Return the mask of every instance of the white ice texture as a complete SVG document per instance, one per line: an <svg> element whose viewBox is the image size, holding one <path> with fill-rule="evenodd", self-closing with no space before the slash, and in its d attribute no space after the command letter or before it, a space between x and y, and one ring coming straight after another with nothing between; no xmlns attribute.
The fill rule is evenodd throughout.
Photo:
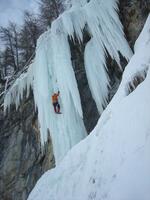
<svg viewBox="0 0 150 200"><path fill-rule="evenodd" d="M117 4L117 0L93 0L89 1L83 0L72 0L71 3L72 7L66 11L52 23L51 29L44 33L38 40L35 59L31 69L24 76L28 78L21 77L14 84L6 95L5 100L5 109L10 106L10 103L16 103L17 108L23 96L23 92L27 85L33 85L33 90L35 103L38 109L38 115L41 137L42 147L47 140L47 130L49 129L52 140L55 158L57 163L62 159L68 150L86 136L86 132L83 122L83 118L80 98L74 73L71 60L71 55L68 37L69 37L74 41L76 37L81 44L83 41L83 33L85 28L88 31L91 38L85 48L85 67L90 88L98 109L101 114L105 105L106 107L108 92L109 80L106 71L106 50L117 63L121 68L120 63L119 51L128 61L132 54L132 53L125 38L117 12L118 8ZM60 91L60 100L62 115L55 115L52 105L51 95L58 90Z"/></svg>
<svg viewBox="0 0 150 200"><path fill-rule="evenodd" d="M150 200L150 118L150 65L150 15L144 29L136 43L135 48L135 53L131 59L124 72L121 84L117 92L112 100L103 113L97 125L93 131L88 137L72 148L60 164L55 169L47 171L40 179L29 196L28 200L42 200L58 200L62 199L69 200ZM140 77L143 70L147 71L147 75L144 81L138 85L132 93L128 94L126 89L128 84L133 81L133 78L138 74Z"/></svg>

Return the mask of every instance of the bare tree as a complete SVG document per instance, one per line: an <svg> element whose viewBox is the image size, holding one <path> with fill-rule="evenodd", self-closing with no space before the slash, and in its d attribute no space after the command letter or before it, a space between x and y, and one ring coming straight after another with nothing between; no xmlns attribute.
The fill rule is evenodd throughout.
<svg viewBox="0 0 150 200"><path fill-rule="evenodd" d="M1 51L0 52L0 70L1 75L4 74L4 76L7 76L7 73L8 69L13 68L15 72L19 71L21 67L23 67L32 58L34 58L35 51L36 47L36 43L38 38L42 32L44 32L48 25L50 26L52 21L57 18L59 14L63 12L63 5L62 0L40 0L39 6L40 12L40 14L36 16L30 12L29 11L25 11L23 25L18 28L18 26L14 23L10 22L8 26L9 27L0 27L0 39L3 43L3 47Z"/></svg>
<svg viewBox="0 0 150 200"><path fill-rule="evenodd" d="M35 51L36 45L37 40L40 35L42 32L41 26L38 19L34 15L29 12L26 11L25 13L23 26L22 27L20 31L19 44L20 51L20 55L22 62L23 63L27 62Z"/></svg>
<svg viewBox="0 0 150 200"><path fill-rule="evenodd" d="M58 17L60 13L62 13L64 9L63 6L62 0L40 0L39 6L40 10L40 18L42 21L42 22L46 27L51 25L52 21Z"/></svg>
<svg viewBox="0 0 150 200"><path fill-rule="evenodd" d="M6 52L7 51L9 50L9 56L10 56L12 61L11 65L13 66L14 70L18 70L19 68L19 55L18 42L18 38L19 36L16 24L10 22L8 27L7 28L3 27L0 28L0 39L2 40L5 47Z"/></svg>

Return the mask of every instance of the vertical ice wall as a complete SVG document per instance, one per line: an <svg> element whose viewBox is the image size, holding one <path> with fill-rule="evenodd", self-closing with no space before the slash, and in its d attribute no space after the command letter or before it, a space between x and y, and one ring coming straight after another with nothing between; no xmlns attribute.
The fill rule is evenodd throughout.
<svg viewBox="0 0 150 200"><path fill-rule="evenodd" d="M128 61L132 54L132 53L124 37L121 24L116 11L117 9L117 0L90 0L92 1L81 0L77 1L72 1L72 6L69 10L64 12L61 16L52 23L51 29L42 35L38 41L35 60L32 66L32 74L30 71L25 75L32 77L32 81L35 103L38 109L38 117L40 125L41 140L42 146L47 140L47 131L49 128L52 139L56 163L60 161L71 147L85 137L86 133L82 117L82 111L79 94L75 77L72 66L70 48L68 40L68 37L74 38L76 37L81 43L83 39L83 33L84 27L89 32L91 39L86 46L85 51L85 66L90 88L98 109L101 114L104 104L106 106L109 82L106 70L105 53L106 49L110 56L120 64L119 51ZM22 97L23 99L22 92L25 88L25 84L29 82L27 77L23 83L23 87L16 87L8 92L5 99L5 109L11 102L11 96L15 97L16 91L18 95L17 106ZM60 100L62 114L57 116L54 112L51 100L51 95L59 90L60 92Z"/></svg>
<svg viewBox="0 0 150 200"><path fill-rule="evenodd" d="M41 138L42 144L47 141L47 128L49 128L52 139L56 164L60 161L70 148L86 136L86 132L84 126L82 118L82 112L79 94L73 70L71 63L70 54L70 50L67 38L64 34L58 33L52 33L48 32L40 38L38 42L37 49L34 66L34 94L35 102L38 108L38 116L40 124ZM51 95L59 90L60 92L60 97L59 99L61 107L62 115L55 114L54 111L51 100Z"/></svg>

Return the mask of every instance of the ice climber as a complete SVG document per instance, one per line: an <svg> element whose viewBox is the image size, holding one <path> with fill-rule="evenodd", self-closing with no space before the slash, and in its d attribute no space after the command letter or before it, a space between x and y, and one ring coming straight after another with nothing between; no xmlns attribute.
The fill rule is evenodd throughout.
<svg viewBox="0 0 150 200"><path fill-rule="evenodd" d="M52 101L54 108L55 113L60 114L61 113L60 110L60 105L58 101L58 98L60 93L58 90L58 93L54 93L52 96Z"/></svg>

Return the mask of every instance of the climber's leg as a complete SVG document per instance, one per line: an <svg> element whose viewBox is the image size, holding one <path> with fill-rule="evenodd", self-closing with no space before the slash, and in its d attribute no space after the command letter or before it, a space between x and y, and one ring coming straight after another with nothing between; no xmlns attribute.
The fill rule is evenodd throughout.
<svg viewBox="0 0 150 200"><path fill-rule="evenodd" d="M57 107L57 111L59 114L60 110L60 104L58 102Z"/></svg>
<svg viewBox="0 0 150 200"><path fill-rule="evenodd" d="M55 113L57 113L57 103L53 103L53 105Z"/></svg>

